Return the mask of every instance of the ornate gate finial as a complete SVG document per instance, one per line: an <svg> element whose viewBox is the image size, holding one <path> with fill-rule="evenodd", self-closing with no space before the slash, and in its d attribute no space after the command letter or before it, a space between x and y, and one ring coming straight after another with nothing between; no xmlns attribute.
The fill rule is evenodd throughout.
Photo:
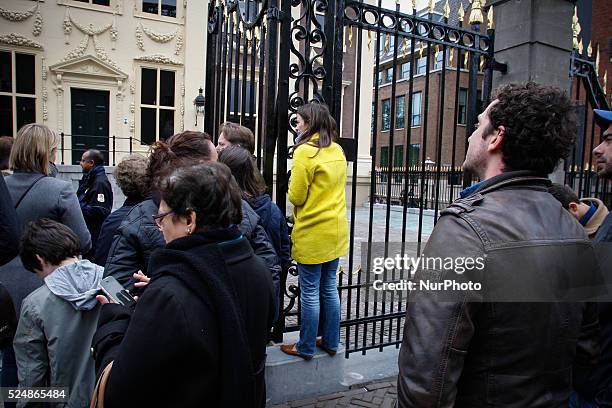
<svg viewBox="0 0 612 408"><path fill-rule="evenodd" d="M578 40L578 36L581 31L581 28L579 22L577 11L577 7L576 5L574 14L572 18L572 22L573 44L573 48L577 50L579 45Z"/></svg>
<svg viewBox="0 0 612 408"><path fill-rule="evenodd" d="M470 25L482 24L484 20L484 17L482 13L482 9L481 0L473 0L470 14L469 21Z"/></svg>
<svg viewBox="0 0 612 408"><path fill-rule="evenodd" d="M490 6L487 15L487 28L490 30L494 29L494 21L493 6Z"/></svg>
<svg viewBox="0 0 612 408"><path fill-rule="evenodd" d="M465 11L462 2L458 10L458 19L460 23L463 23L465 15Z"/></svg>

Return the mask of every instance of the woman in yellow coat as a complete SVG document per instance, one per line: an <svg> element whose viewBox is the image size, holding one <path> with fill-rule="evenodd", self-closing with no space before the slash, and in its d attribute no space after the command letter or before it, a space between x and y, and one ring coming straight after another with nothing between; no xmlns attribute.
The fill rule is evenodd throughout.
<svg viewBox="0 0 612 408"><path fill-rule="evenodd" d="M300 340L295 344L281 346L281 350L288 354L295 355L310 360L314 354L316 345L331 355L335 355L339 342L340 303L336 282L336 273L340 257L348 253L348 231L345 192L347 164L343 150L335 141L337 137L336 124L325 105L312 103L299 108L297 114L297 128L299 136L293 151L293 161L288 196L290 201L294 206L293 213L295 221L292 233L292 256L298 265L301 308L301 319ZM323 317L323 335L321 340L316 340L321 308Z"/></svg>

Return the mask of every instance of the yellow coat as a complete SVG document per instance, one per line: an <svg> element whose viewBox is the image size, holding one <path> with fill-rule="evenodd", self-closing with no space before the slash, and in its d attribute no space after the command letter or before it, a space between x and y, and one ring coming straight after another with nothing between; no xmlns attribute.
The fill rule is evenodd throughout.
<svg viewBox="0 0 612 408"><path fill-rule="evenodd" d="M311 144L304 144L297 148L294 153L288 196L290 201L294 206L293 213L295 221L292 233L292 256L298 263L307 264L318 264L327 262L348 254L348 225L346 215L346 208L345 189L347 174L347 163L342 149L337 143L333 143L328 147L319 149ZM318 134L314 134L313 139L318 138Z"/></svg>

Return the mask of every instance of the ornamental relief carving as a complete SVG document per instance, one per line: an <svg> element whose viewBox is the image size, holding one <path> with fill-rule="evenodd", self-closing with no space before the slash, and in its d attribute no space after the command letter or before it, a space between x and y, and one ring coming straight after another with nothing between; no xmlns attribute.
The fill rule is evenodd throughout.
<svg viewBox="0 0 612 408"><path fill-rule="evenodd" d="M26 47L38 49L43 49L43 46L39 43L35 41L21 35L17 33L11 33L5 34L0 35L0 43L4 44L11 45Z"/></svg>
<svg viewBox="0 0 612 408"><path fill-rule="evenodd" d="M0 17L6 20L13 22L21 22L26 20L35 15L35 19L32 30L32 34L35 36L39 36L41 34L43 26L43 19L39 9L39 2L37 1L36 5L25 11L18 11L8 10L4 8L0 7Z"/></svg>
<svg viewBox="0 0 612 408"><path fill-rule="evenodd" d="M149 55L145 55L134 58L136 59L134 60L154 63L169 65L182 65L184 64L180 61L171 57L166 56L161 54L153 54Z"/></svg>
<svg viewBox="0 0 612 408"><path fill-rule="evenodd" d="M145 35L150 39L156 43L165 44L175 39L176 39L175 45L175 49L174 54L179 55L183 47L184 43L184 39L178 28L173 32L169 33L159 33L154 31L150 28L139 22L136 28L135 34L136 36L136 44L141 51L145 51L144 40Z"/></svg>
<svg viewBox="0 0 612 408"><path fill-rule="evenodd" d="M65 43L69 45L69 36L72 31L72 26L85 35L77 48L70 51L60 62L66 62L83 56L87 52L90 38L92 39L95 55L101 60L118 69L118 64L108 56L107 52L97 41L96 37L109 31L112 44L112 49L115 49L115 44L118 37L118 31L116 27L116 15L113 15L113 21L103 25L95 26L91 23L87 25L78 21L70 15L69 7L66 7L66 11L63 23L63 28L65 36Z"/></svg>

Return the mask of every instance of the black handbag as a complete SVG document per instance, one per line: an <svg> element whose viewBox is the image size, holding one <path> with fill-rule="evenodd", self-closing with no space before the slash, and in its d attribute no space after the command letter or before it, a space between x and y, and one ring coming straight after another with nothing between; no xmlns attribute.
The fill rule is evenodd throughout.
<svg viewBox="0 0 612 408"><path fill-rule="evenodd" d="M10 295L3 285L0 283L0 348L4 348L11 345L17 328L17 317L13 301Z"/></svg>

